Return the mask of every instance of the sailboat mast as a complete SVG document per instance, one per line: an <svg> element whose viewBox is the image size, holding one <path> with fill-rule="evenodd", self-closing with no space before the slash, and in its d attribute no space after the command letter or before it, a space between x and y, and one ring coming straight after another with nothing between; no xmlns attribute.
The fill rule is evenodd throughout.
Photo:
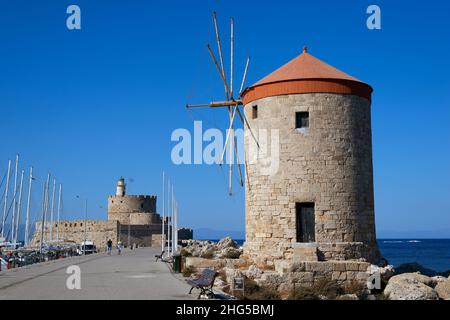
<svg viewBox="0 0 450 320"><path fill-rule="evenodd" d="M43 202L42 209L43 209L42 213L41 230L40 249L40 256L41 262L43 257L42 255L44 238L45 227L46 215L46 210L48 202L47 203L48 193L48 186L50 182L50 174L49 172L47 179L48 180L44 183Z"/></svg>
<svg viewBox="0 0 450 320"><path fill-rule="evenodd" d="M15 225L17 201L16 202L17 187L18 173L19 159L19 155L16 156L15 169L14 187L13 190L13 211L11 223L11 241L13 242L15 238Z"/></svg>
<svg viewBox="0 0 450 320"><path fill-rule="evenodd" d="M29 233L30 215L31 195L32 190L33 172L33 167L30 167L29 185L28 192L27 206L26 213L25 233L25 239L24 237L25 245L26 246L28 246L29 240Z"/></svg>
<svg viewBox="0 0 450 320"><path fill-rule="evenodd" d="M179 251L178 250L178 202L176 202L175 219L175 252Z"/></svg>
<svg viewBox="0 0 450 320"><path fill-rule="evenodd" d="M62 185L60 182L59 187L58 205L57 212L57 239L59 242L60 232L60 214L61 210L62 194Z"/></svg>
<svg viewBox="0 0 450 320"><path fill-rule="evenodd" d="M167 208L167 246L167 255L170 256L170 237L171 233L170 224L171 223L170 218L170 179L169 179L168 183L168 187Z"/></svg>
<svg viewBox="0 0 450 320"><path fill-rule="evenodd" d="M163 213L162 224L162 229L161 242L161 246L162 252L164 251L165 241L165 173L163 170L163 176L162 195L162 209Z"/></svg>
<svg viewBox="0 0 450 320"><path fill-rule="evenodd" d="M173 183L172 185L172 197L171 214L171 218L172 224L171 222L172 228L172 232L171 237L172 241L171 252L173 257L174 251L174 231L175 233L174 226L174 192Z"/></svg>
<svg viewBox="0 0 450 320"><path fill-rule="evenodd" d="M15 233L14 244L17 244L19 227L20 221L21 211L22 205L22 201L23 185L24 175L25 171L23 170L22 169L21 174L19 190L19 196L16 221L15 229Z"/></svg>
<svg viewBox="0 0 450 320"><path fill-rule="evenodd" d="M2 226L1 237L4 238L5 221L6 219L7 207L8 195L10 179L11 169L11 160L9 160L8 165L8 170L6 183L5 190L4 204L2 222Z"/></svg>
<svg viewBox="0 0 450 320"><path fill-rule="evenodd" d="M54 179L53 182L52 200L51 204L50 221L50 235L49 233L50 240L53 240L53 223L54 213L55 201L56 183L56 179Z"/></svg>

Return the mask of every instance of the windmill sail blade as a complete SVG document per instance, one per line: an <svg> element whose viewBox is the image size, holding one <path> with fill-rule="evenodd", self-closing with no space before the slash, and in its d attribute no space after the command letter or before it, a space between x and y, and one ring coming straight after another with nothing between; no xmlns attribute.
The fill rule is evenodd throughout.
<svg viewBox="0 0 450 320"><path fill-rule="evenodd" d="M208 43L207 47L213 61L220 75L222 80L224 83L226 91L228 95L229 97L230 95L230 91L227 82L223 73L222 73L218 63L211 48L209 44Z"/></svg>
<svg viewBox="0 0 450 320"><path fill-rule="evenodd" d="M229 195L232 195L232 177L233 159L233 152L234 136L234 129L231 129L230 133L233 137L231 137L229 157Z"/></svg>
<svg viewBox="0 0 450 320"><path fill-rule="evenodd" d="M225 143L224 148L222 152L221 159L220 163L222 164L224 159L225 154L227 146L228 146L229 141L232 131L234 125L234 121L236 113L237 107L235 107L231 117L230 120L230 127L229 127Z"/></svg>
<svg viewBox="0 0 450 320"><path fill-rule="evenodd" d="M248 168L247 157L245 151L244 152L244 157L245 169L247 185L249 189L250 191L251 189L250 181L249 179Z"/></svg>
<svg viewBox="0 0 450 320"><path fill-rule="evenodd" d="M237 111L241 120L244 126L245 125L246 125L250 132L253 138L256 143L258 148L260 148L259 143L254 134L250 126L246 117L240 111L238 107L237 110Z"/></svg>
<svg viewBox="0 0 450 320"><path fill-rule="evenodd" d="M239 98L241 97L245 83L247 75L249 65L250 61L250 57L248 57L247 60L242 81L241 84L241 85L239 93Z"/></svg>
<svg viewBox="0 0 450 320"><path fill-rule="evenodd" d="M217 45L218 45L219 57L220 64L223 77L224 77L226 83L226 78L224 66L223 57L220 39L219 30L217 20L216 12L214 10L213 15L215 28ZM225 85L225 89L227 98L228 101L229 97L227 88Z"/></svg>
<svg viewBox="0 0 450 320"><path fill-rule="evenodd" d="M234 22L233 18L231 18L231 22L230 39L230 84L230 97L233 101L233 81L234 61Z"/></svg>
<svg viewBox="0 0 450 320"><path fill-rule="evenodd" d="M188 104L187 103L186 108L201 108L210 107L214 108L221 107L229 107L238 105L242 105L242 101L240 100L236 100L238 101L221 101L211 102L207 104Z"/></svg>
<svg viewBox="0 0 450 320"><path fill-rule="evenodd" d="M236 166L237 164L239 174L240 182L241 187L243 187L243 178L241 170L241 168L239 159L237 145L237 139L235 135L234 140L234 148L236 160Z"/></svg>

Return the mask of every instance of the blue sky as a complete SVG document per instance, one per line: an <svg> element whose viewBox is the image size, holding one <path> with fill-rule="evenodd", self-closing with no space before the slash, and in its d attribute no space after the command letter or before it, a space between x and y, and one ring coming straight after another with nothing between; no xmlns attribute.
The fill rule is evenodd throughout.
<svg viewBox="0 0 450 320"><path fill-rule="evenodd" d="M215 40L211 12L217 10L224 42L228 34L228 17L235 17L237 78L239 83L246 55L253 57L247 84L253 83L301 53L302 45L307 44L311 54L372 85L374 89L372 110L376 213L378 236L410 235L414 237L425 233L431 236L450 237L450 86L448 53L450 49L450 4L446 1L338 1L137 1L64 0L23 2L0 0L0 175L4 174L8 160L20 152L24 167L34 165L37 178L33 200L34 208L38 208L43 179L49 170L64 184L64 209L66 217L83 218L82 204L76 195L89 198L89 217L106 218L106 196L113 193L116 180L121 176L134 179L127 189L134 194L161 194L161 174L164 169L174 182L180 205L180 224L196 228L206 227L221 230L244 230L244 193L241 188L233 197L227 196L226 173L216 166L176 166L171 163L171 132L177 128L193 129L193 119L204 121L203 128L215 127L227 129L227 118L224 110L185 111L186 102L204 102L223 97L223 89L204 45ZM66 8L71 4L79 4L82 14L82 31L69 31L66 27ZM379 4L382 14L382 30L366 29L366 8L371 4Z"/></svg>

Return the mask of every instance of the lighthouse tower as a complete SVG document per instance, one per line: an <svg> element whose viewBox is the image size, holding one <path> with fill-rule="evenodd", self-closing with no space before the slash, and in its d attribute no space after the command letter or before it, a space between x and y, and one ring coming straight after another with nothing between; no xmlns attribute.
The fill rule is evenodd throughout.
<svg viewBox="0 0 450 320"><path fill-rule="evenodd" d="M380 257L376 242L374 211L371 123L371 98L372 88L367 84L333 67L314 57L305 48L299 56L245 90L242 96L246 116L254 133L259 136L259 143L269 145L252 148L253 139L247 128L245 135L245 146L248 160L248 180L246 184L246 235L245 254L257 260L269 261L278 259L304 261L357 260L376 262ZM268 159L260 157L261 150L267 150L273 168L267 171Z"/></svg>
<svg viewBox="0 0 450 320"><path fill-rule="evenodd" d="M126 193L126 186L125 181L123 177L122 177L118 180L116 190L116 196L119 197L124 197Z"/></svg>

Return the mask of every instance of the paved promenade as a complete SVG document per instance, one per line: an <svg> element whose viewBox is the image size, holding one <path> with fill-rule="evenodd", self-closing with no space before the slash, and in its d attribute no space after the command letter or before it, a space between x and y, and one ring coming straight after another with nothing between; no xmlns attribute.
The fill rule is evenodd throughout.
<svg viewBox="0 0 450 320"><path fill-rule="evenodd" d="M155 262L154 255L160 253L160 249L152 248L140 248L135 250L126 250L119 256L115 250L110 257L104 253L82 257L76 257L34 265L2 272L0 272L0 300L9 299L103 299L164 300L195 299L198 295L188 293L190 288L180 276L172 274L164 262ZM68 290L66 284L66 280L70 275L66 274L67 266L76 265L81 268L81 290Z"/></svg>

